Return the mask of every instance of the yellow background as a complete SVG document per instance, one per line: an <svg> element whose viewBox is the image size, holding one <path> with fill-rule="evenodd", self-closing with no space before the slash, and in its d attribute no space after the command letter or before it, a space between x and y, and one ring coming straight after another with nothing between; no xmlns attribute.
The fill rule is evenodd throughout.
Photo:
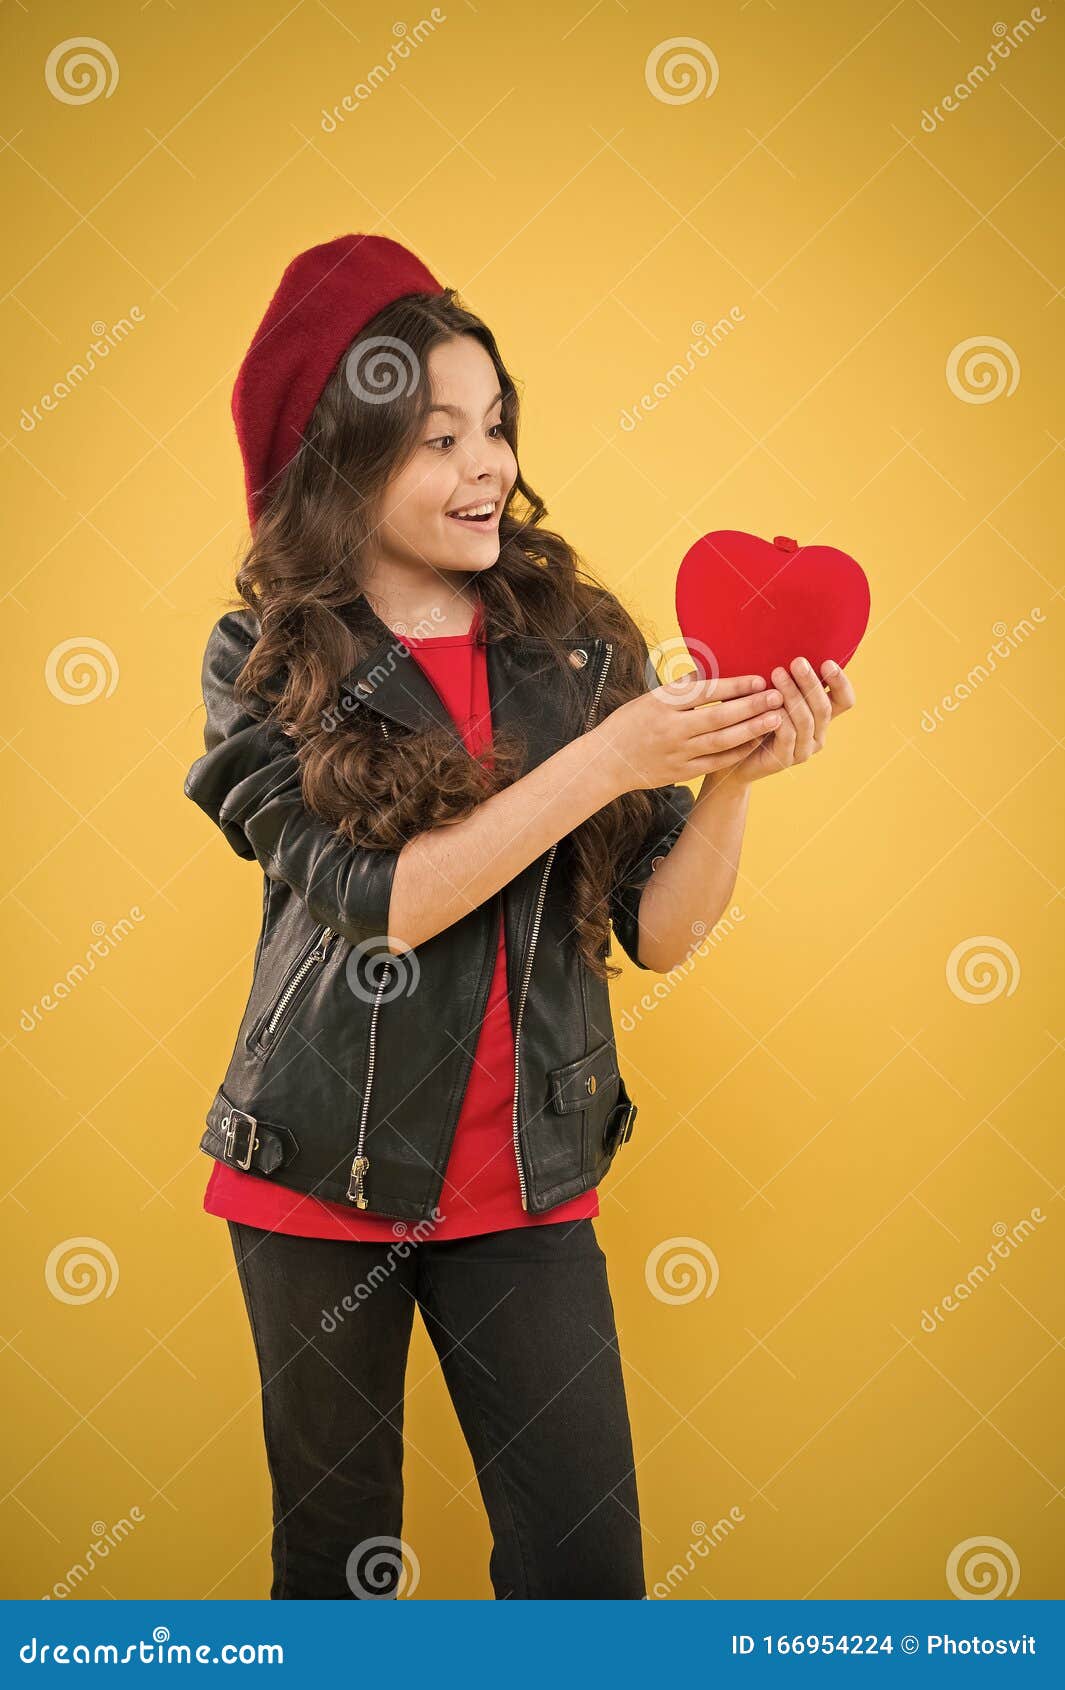
<svg viewBox="0 0 1065 1690"><path fill-rule="evenodd" d="M992 47L998 11L955 1L767 5L462 4L331 134L320 121L388 52L397 12L348 0L154 4L3 8L4 64L23 68L5 103L3 329L7 847L4 1007L6 1310L3 1318L5 1595L42 1596L133 1506L145 1520L81 1586L81 1596L257 1597L268 1590L269 1503L253 1354L223 1223L202 1213L202 1115L223 1073L250 978L262 884L181 793L201 745L200 654L228 592L244 533L240 465L228 409L234 371L284 265L301 248L355 229L407 242L491 324L525 395L522 465L561 528L660 641L676 638L671 592L680 556L703 531L726 526L840 545L863 561L873 586L871 630L852 667L859 703L815 762L755 788L731 932L619 1041L641 1120L600 1194L637 1451L649 1592L666 1580L672 1597L946 1597L948 1557L971 1539L1001 1539L1019 1567L1018 1597L1062 1597L1062 1251L1061 552L1062 22L1055 13L930 134L920 120ZM406 1535L421 1567L415 1597L488 1596L488 1535L465 1449L424 1333L417 1327L409 1374ZM43 67L55 44L88 31L108 44L121 73L110 96L70 105L49 92ZM701 37L721 71L712 96L671 105L646 86L647 55L680 34ZM83 1235L107 1245L120 1270L110 1293L64 1304L45 1281L52 1248ZM1008 344L1020 375L1014 392L977 404L947 382L951 349L991 335ZM717 1268L712 1294L663 1301L644 1276L652 1250L686 1238ZM81 706L48 685L49 654L86 637L104 643L112 690ZM1035 1206L1046 1219L933 1334L921 1330L928 1310ZM144 321L31 430L21 420L107 325L138 307ZM738 326L632 430L619 420L733 306ZM967 1003L947 982L950 953L987 935L1009 980ZM962 682L996 637L1036 611L1032 632L930 733L921 716ZM27 1032L23 1016L123 917L132 929L88 978ZM660 978L629 969L612 990L619 1021ZM732 1510L733 1526L705 1557L691 1546Z"/></svg>

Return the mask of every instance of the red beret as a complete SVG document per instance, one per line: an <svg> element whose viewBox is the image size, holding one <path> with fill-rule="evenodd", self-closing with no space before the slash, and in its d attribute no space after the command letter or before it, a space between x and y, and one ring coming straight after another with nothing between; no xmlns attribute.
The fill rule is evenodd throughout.
<svg viewBox="0 0 1065 1690"><path fill-rule="evenodd" d="M249 518L254 524L275 478L295 456L315 406L342 353L356 335L385 306L408 294L440 294L444 289L417 257L402 245L384 236L351 234L306 250L289 263L239 370L232 395L232 411L243 459Z"/></svg>

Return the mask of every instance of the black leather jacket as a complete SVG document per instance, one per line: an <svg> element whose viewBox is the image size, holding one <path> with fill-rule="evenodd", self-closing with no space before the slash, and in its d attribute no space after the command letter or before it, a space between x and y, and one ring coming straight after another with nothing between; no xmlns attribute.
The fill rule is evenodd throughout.
<svg viewBox="0 0 1065 1690"><path fill-rule="evenodd" d="M571 936L564 878L551 874L557 843L486 902L402 957L387 946L390 890L399 851L350 845L303 804L295 742L237 701L232 687L259 634L255 617L244 610L225 614L210 633L203 665L206 751L189 770L184 791L213 819L239 856L257 860L264 871L262 920L248 1001L222 1084L210 1105L200 1148L215 1159L298 1191L407 1221L439 1218L437 1206L487 996L502 918L515 1053L513 1150L524 1209L540 1214L598 1184L631 1131L637 1110L620 1075L607 986L584 963ZM493 725L517 724L527 736L526 773L575 736L564 722L553 656L540 639L510 637L489 641L487 659ZM458 732L443 702L407 647L375 616L380 641L343 681L338 707L376 712L386 737L391 722L417 729L428 717ZM682 832L694 799L688 786L655 788L656 815L636 858L609 894L612 930L638 966L638 908L643 885ZM586 696L585 728L593 725L613 649L603 639L570 639L568 643Z"/></svg>

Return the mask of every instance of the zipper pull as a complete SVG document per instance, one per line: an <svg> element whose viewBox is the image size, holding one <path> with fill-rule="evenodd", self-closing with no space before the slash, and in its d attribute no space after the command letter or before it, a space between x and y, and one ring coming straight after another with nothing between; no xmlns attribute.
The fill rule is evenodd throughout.
<svg viewBox="0 0 1065 1690"><path fill-rule="evenodd" d="M364 1155L357 1155L352 1162L347 1196L349 1200L354 1201L357 1207L363 1209L368 1206L367 1201L363 1193L363 1183L364 1175L369 1166L369 1159Z"/></svg>

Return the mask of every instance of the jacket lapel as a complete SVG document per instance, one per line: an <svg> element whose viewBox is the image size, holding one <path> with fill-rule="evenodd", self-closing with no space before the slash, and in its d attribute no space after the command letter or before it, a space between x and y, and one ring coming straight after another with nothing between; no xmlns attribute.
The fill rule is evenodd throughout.
<svg viewBox="0 0 1065 1690"><path fill-rule="evenodd" d="M397 723L416 730L432 720L447 728L458 737L450 712L402 640L364 602L364 613L368 620L371 633L379 637L363 659L343 678L338 697L338 714L342 716L361 706L367 706Z"/></svg>
<svg viewBox="0 0 1065 1690"><path fill-rule="evenodd" d="M602 662L604 640L570 638L563 642L571 652L585 654L587 661L573 667L579 684L576 708L569 689L559 683L555 660L546 640L508 636L489 641L486 654L493 731L512 726L526 734L527 754L522 774L529 772L582 730L584 713ZM342 681L336 714L341 717L362 706L390 720L417 732L431 722L445 727L460 744L464 743L445 704L400 636L392 632L366 605L372 633L380 633L378 641Z"/></svg>

